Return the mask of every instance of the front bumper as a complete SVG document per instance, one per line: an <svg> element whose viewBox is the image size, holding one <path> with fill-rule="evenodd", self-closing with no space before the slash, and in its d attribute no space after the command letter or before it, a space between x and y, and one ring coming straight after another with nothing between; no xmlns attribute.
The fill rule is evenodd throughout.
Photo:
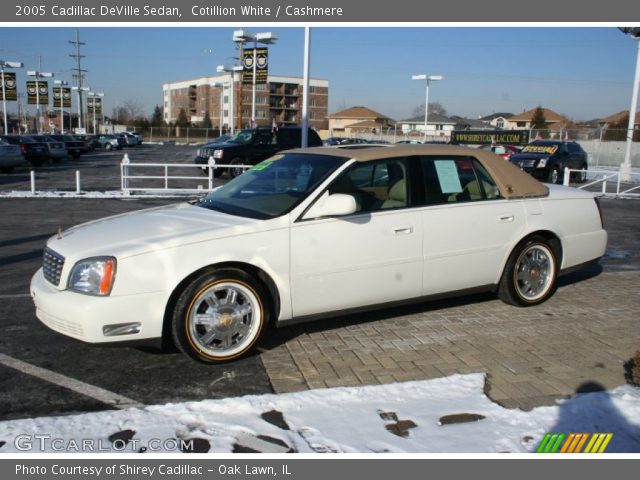
<svg viewBox="0 0 640 480"><path fill-rule="evenodd" d="M86 295L66 290L57 290L44 278L42 268L33 276L30 287L30 292L36 308L36 315L41 322L54 331L85 342L105 344L126 342L128 344L147 344L150 339L158 339L162 337L164 311L169 295L168 291L135 295L102 297ZM117 331L117 326L123 324L139 324L139 331L112 336L105 335L104 329Z"/></svg>

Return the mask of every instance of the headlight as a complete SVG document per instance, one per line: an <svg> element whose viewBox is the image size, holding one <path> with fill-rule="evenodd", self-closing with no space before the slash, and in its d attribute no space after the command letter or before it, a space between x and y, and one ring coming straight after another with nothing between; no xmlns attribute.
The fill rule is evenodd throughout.
<svg viewBox="0 0 640 480"><path fill-rule="evenodd" d="M544 168L546 165L549 159L550 158L546 157L541 159L540 159L538 164L537 167L538 168Z"/></svg>
<svg viewBox="0 0 640 480"><path fill-rule="evenodd" d="M222 159L223 157L224 150L220 149L215 149L213 155L214 159Z"/></svg>
<svg viewBox="0 0 640 480"><path fill-rule="evenodd" d="M197 149L196 156L198 157L202 157L202 153L201 149Z"/></svg>
<svg viewBox="0 0 640 480"><path fill-rule="evenodd" d="M116 259L113 257L95 257L78 261L74 266L71 272L68 283L68 289L81 293L92 295L105 296L109 295L112 289L116 271Z"/></svg>

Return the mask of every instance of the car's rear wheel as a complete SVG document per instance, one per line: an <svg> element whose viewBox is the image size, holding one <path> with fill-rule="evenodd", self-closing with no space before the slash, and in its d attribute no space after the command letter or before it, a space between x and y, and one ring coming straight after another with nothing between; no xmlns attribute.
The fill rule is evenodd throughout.
<svg viewBox="0 0 640 480"><path fill-rule="evenodd" d="M539 236L533 236L525 239L517 245L510 256L503 273L498 290L498 295L505 303L521 306L530 306L537 305L545 301L555 292L558 264L555 251L550 242Z"/></svg>
<svg viewBox="0 0 640 480"><path fill-rule="evenodd" d="M206 363L217 363L236 359L248 353L255 345L262 333L269 317L268 298L262 285L245 272L238 269L229 268L205 272L191 282L179 296L174 309L172 321L172 331L174 340L179 349L194 359Z"/></svg>
<svg viewBox="0 0 640 480"><path fill-rule="evenodd" d="M587 168L588 168L587 164L584 164L580 167L581 171L577 173L577 182L580 183L585 183L587 179Z"/></svg>
<svg viewBox="0 0 640 480"><path fill-rule="evenodd" d="M15 167L8 166L6 167L0 167L0 172L5 173L3 174L8 174L12 172L14 168Z"/></svg>

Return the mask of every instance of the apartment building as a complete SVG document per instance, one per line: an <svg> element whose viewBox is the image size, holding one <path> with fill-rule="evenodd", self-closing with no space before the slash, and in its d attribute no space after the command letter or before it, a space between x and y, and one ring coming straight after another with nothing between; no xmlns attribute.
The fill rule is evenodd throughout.
<svg viewBox="0 0 640 480"><path fill-rule="evenodd" d="M208 113L214 128L221 126L227 130L233 121L236 129L251 125L252 101L252 85L242 85L238 74L231 83L231 74L220 75L163 84L163 101L164 119L166 123L176 122L181 109L184 109L190 123L195 126L202 122ZM301 77L270 75L266 84L256 84L256 123L260 126L270 126L275 122L279 125L299 125L302 121L302 108L303 86ZM329 81L320 79L310 79L308 115L310 127L319 130L327 128Z"/></svg>

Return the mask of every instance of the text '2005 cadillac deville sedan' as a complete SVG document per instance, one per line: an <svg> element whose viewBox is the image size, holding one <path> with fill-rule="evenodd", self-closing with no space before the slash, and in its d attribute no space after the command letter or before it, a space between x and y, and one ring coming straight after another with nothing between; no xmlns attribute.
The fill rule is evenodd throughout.
<svg viewBox="0 0 640 480"><path fill-rule="evenodd" d="M339 312L491 288L507 303L523 306L539 305L553 294L559 272L601 258L607 242L597 199L590 193L563 186L543 184L491 152L452 146L419 145L349 149L328 147L291 150L272 157L197 201L120 215L76 226L48 240L42 268L32 277L31 290L38 318L53 330L90 343L147 343L170 339L186 354L205 363L232 360L250 351L268 325L280 326Z"/></svg>

